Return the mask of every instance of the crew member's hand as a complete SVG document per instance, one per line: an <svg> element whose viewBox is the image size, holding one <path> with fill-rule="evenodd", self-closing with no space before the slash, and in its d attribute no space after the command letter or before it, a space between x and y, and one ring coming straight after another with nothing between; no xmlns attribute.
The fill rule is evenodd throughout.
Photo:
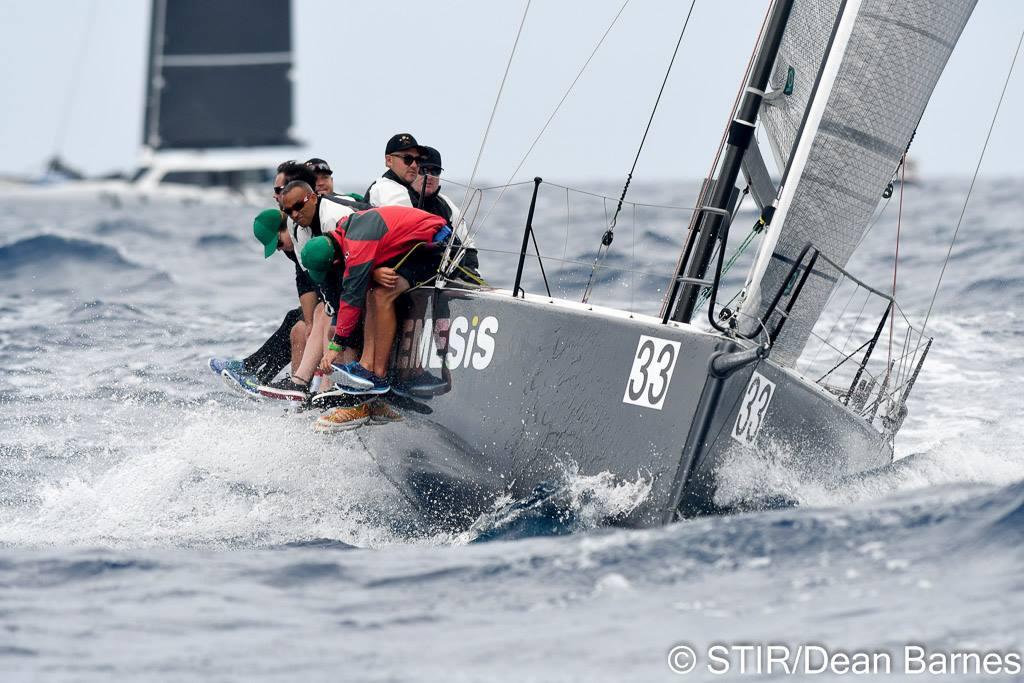
<svg viewBox="0 0 1024 683"><path fill-rule="evenodd" d="M337 359L341 352L329 349L325 351L325 352L320 363L320 368L324 373L329 374L333 372L332 364Z"/></svg>
<svg viewBox="0 0 1024 683"><path fill-rule="evenodd" d="M393 269L388 267L381 267L373 270L372 275L375 282L379 285L386 288L392 288L397 284L398 276L397 272Z"/></svg>

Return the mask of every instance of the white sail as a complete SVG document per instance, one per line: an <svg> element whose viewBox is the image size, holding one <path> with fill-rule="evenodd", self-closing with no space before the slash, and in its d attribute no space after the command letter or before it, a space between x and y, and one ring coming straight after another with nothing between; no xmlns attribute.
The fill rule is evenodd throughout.
<svg viewBox="0 0 1024 683"><path fill-rule="evenodd" d="M811 93L829 45L840 7L844 4L842 0L821 0L817 2L796 1L791 12L771 77L772 90L765 101L760 114L760 118L779 170L786 167L811 97ZM790 95L784 95L787 83L791 78Z"/></svg>
<svg viewBox="0 0 1024 683"><path fill-rule="evenodd" d="M775 69L776 79L793 66L802 89L794 88L793 101L777 96L775 112L771 99L762 118L777 159L788 167L779 195L777 211L748 279L740 320L746 331L758 330L772 298L784 282L804 245L812 243L831 260L844 266L862 237L881 196L918 124L937 81L975 4L975 0L845 0L831 24L820 13L827 4L797 0ZM837 273L819 260L772 350L773 359L790 366L797 360L835 284ZM825 60L816 89L806 105L799 98L811 95L806 73L818 50ZM798 114L803 124L798 133L793 122Z"/></svg>

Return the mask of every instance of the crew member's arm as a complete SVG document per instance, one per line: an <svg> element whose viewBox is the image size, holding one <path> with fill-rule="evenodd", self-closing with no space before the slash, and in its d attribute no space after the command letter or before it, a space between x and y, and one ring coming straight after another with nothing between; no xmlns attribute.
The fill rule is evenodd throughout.
<svg viewBox="0 0 1024 683"><path fill-rule="evenodd" d="M374 269L372 273L373 280L379 285L386 288L393 288L397 283L398 276L397 271L389 267L380 267Z"/></svg>
<svg viewBox="0 0 1024 683"><path fill-rule="evenodd" d="M351 339L362 316L367 292L369 287L376 254L379 244L377 239L349 241L345 247L348 254L342 279L342 285L337 314L337 324L334 335L321 363L321 368L327 371L339 354L342 347L358 346L358 340Z"/></svg>
<svg viewBox="0 0 1024 683"><path fill-rule="evenodd" d="M295 279L299 303L302 313L303 319L306 324L307 333L312 330L313 315L318 299L316 288L305 270L301 268L295 258Z"/></svg>
<svg viewBox="0 0 1024 683"><path fill-rule="evenodd" d="M342 290L338 308L338 320L333 340L335 344L346 346L358 345L351 342L350 337L356 329L363 312L373 264L372 259L361 263L352 263L352 257L346 264L344 276L342 282Z"/></svg>

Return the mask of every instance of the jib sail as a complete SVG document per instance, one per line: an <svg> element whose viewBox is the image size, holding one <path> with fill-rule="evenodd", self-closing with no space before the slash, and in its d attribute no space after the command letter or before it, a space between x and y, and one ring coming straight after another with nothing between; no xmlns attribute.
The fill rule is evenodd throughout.
<svg viewBox="0 0 1024 683"><path fill-rule="evenodd" d="M918 124L939 77L973 9L975 0L796 0L776 63L772 82L778 93L768 98L762 112L763 125L780 167L786 169L779 193L775 216L748 279L740 319L747 331L755 331L804 246L811 242L836 264L845 265L863 235L887 185ZM771 357L791 366L801 353L837 279L837 273L819 260L774 346Z"/></svg>

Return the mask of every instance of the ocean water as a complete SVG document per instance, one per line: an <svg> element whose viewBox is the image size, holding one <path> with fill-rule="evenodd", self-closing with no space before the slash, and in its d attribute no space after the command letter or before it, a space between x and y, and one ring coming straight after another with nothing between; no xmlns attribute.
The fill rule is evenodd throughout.
<svg viewBox="0 0 1024 683"><path fill-rule="evenodd" d="M207 356L249 354L273 330L294 299L290 264L278 256L264 261L249 228L259 207L47 198L9 201L0 224L0 680L565 681L680 680L680 645L692 647L698 660L690 680L780 677L786 669L767 661L767 648L817 647L829 653L888 653L894 678L913 670L917 646L950 671L988 678L949 653L992 653L1007 680L1024 643L1024 398L1024 279L1017 225L1024 206L1024 180L990 178L976 188L927 329L937 339L912 396L893 466L840 482L810 482L763 458L736 458L722 473L727 496L782 494L797 507L683 522L654 530L619 530L606 524L645 493L642 483L569 473L550 495L505 503L462 532L422 533L403 499L384 481L354 432L325 438L310 431L312 417L232 395L204 366ZM617 222L616 241L595 281L594 302L656 313L680 243L687 212L657 207L691 203L693 185L639 185ZM960 178L908 186L901 215L897 297L916 324L924 319L967 187ZM557 187L544 187L535 224L552 293L579 298L614 202ZM491 208L496 192L485 193L478 215L487 219L478 236L484 272L495 285L511 286L529 190L515 187ZM850 266L864 281L890 289L899 208L890 201ZM544 291L533 256L525 271L528 291ZM711 646L730 648L725 672L712 656ZM745 207L733 231L742 237L754 214ZM746 268L740 263L727 280L734 288ZM590 191L616 195L610 184Z"/></svg>

